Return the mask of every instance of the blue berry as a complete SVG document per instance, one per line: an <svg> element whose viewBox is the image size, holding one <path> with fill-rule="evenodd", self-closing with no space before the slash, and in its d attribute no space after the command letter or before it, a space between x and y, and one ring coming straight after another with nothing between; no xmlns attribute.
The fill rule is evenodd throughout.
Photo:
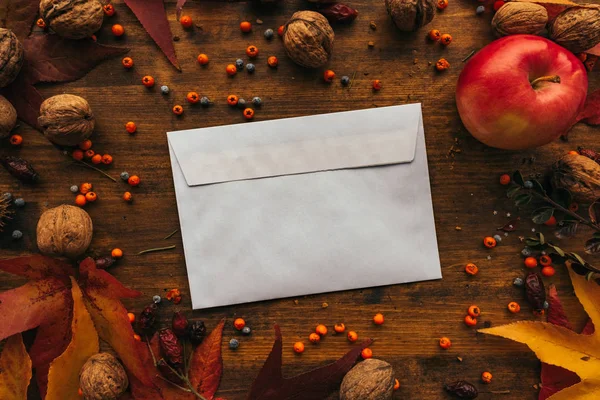
<svg viewBox="0 0 600 400"><path fill-rule="evenodd" d="M514 286L518 287L522 287L524 284L524 282L522 278L518 277L514 279L513 284Z"/></svg>
<svg viewBox="0 0 600 400"><path fill-rule="evenodd" d="M251 63L248 63L246 66L246 68L249 73L253 73L255 70L255 65Z"/></svg>
<svg viewBox="0 0 600 400"><path fill-rule="evenodd" d="M522 255L526 257L528 257L532 255L532 251L531 250L529 247L525 247L521 252Z"/></svg>
<svg viewBox="0 0 600 400"><path fill-rule="evenodd" d="M256 106L256 107L260 107L262 105L262 101L260 97L253 97L252 102L252 104Z"/></svg>
<svg viewBox="0 0 600 400"><path fill-rule="evenodd" d="M163 95L165 95L169 94L170 90L168 86L164 85L162 86L161 87L161 91Z"/></svg>
<svg viewBox="0 0 600 400"><path fill-rule="evenodd" d="M12 233L12 238L16 240L18 240L22 238L23 234L20 230L14 230Z"/></svg>
<svg viewBox="0 0 600 400"><path fill-rule="evenodd" d="M13 197L12 193L7 192L5 193L4 193L2 197L6 200L9 201L11 201Z"/></svg>
<svg viewBox="0 0 600 400"><path fill-rule="evenodd" d="M239 346L239 341L236 339L234 338L230 340L229 344L229 348L233 350L237 349Z"/></svg>
<svg viewBox="0 0 600 400"><path fill-rule="evenodd" d="M264 37L268 40L272 39L274 35L274 31L271 29L266 29L264 33Z"/></svg>
<svg viewBox="0 0 600 400"><path fill-rule="evenodd" d="M241 109L245 109L247 104L245 100L246 99L241 98L239 99L238 100L237 107Z"/></svg>
<svg viewBox="0 0 600 400"><path fill-rule="evenodd" d="M208 97L204 96L203 96L200 101L201 105L205 107L208 107L210 104L210 99Z"/></svg>
<svg viewBox="0 0 600 400"><path fill-rule="evenodd" d="M79 187L77 185L73 185L70 187L70 191L73 193L78 193L79 191Z"/></svg>
<svg viewBox="0 0 600 400"><path fill-rule="evenodd" d="M152 299L155 304L156 304L160 303L162 299L161 300L161 296L158 295L154 295Z"/></svg>
<svg viewBox="0 0 600 400"><path fill-rule="evenodd" d="M127 181L129 178L129 173L125 171L123 172L121 172L120 177L122 180Z"/></svg>
<svg viewBox="0 0 600 400"><path fill-rule="evenodd" d="M492 237L498 242L501 242L502 241L502 237L499 235L497 234Z"/></svg>
<svg viewBox="0 0 600 400"><path fill-rule="evenodd" d="M341 84L345 86L347 86L350 82L350 78L347 76L342 76L341 80Z"/></svg>
<svg viewBox="0 0 600 400"><path fill-rule="evenodd" d="M242 334L246 335L250 335L251 333L251 328L247 326L245 326L242 330Z"/></svg>
<svg viewBox="0 0 600 400"><path fill-rule="evenodd" d="M476 14L479 15L483 14L485 11L485 6L481 5L476 8Z"/></svg>
<svg viewBox="0 0 600 400"><path fill-rule="evenodd" d="M525 181L524 183L524 187L528 189L534 188L533 187L533 183L530 181Z"/></svg>
<svg viewBox="0 0 600 400"><path fill-rule="evenodd" d="M548 301L544 301L543 306L544 309L548 309L549 308L549 304Z"/></svg>
<svg viewBox="0 0 600 400"><path fill-rule="evenodd" d="M237 70L240 71L244 69L244 61L241 59L237 59L235 63Z"/></svg>
<svg viewBox="0 0 600 400"><path fill-rule="evenodd" d="M17 198L16 200L15 198L14 204L15 206L20 208L25 206L25 200L22 198Z"/></svg>

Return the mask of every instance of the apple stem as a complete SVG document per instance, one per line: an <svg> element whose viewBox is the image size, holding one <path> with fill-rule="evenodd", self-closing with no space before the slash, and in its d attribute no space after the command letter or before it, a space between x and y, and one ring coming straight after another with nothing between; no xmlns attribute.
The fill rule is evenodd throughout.
<svg viewBox="0 0 600 400"><path fill-rule="evenodd" d="M548 76L543 76L536 79L531 82L531 85L534 89L538 83L543 82L561 83L561 81L560 76L556 75L552 75Z"/></svg>

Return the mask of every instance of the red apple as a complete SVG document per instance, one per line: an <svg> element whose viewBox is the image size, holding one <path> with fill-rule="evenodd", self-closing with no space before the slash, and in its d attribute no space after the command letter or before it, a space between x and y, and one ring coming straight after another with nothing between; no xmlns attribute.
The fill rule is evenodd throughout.
<svg viewBox="0 0 600 400"><path fill-rule="evenodd" d="M582 62L568 50L542 37L530 35L515 35L502 38L489 44L471 58L465 66L459 78L456 91L456 100L459 113L463 123L469 132L480 141L492 147L514 150L530 148L546 144L565 134L574 123L576 117L583 107L586 98L588 85L587 74Z"/></svg>

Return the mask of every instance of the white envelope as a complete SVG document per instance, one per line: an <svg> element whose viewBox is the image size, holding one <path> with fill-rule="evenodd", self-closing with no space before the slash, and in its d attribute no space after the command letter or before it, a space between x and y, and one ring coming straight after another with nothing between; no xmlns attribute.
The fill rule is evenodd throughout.
<svg viewBox="0 0 600 400"><path fill-rule="evenodd" d="M433 213L420 103L407 105L181 131L167 133L193 308L197 309L272 299L441 278L441 273Z"/></svg>

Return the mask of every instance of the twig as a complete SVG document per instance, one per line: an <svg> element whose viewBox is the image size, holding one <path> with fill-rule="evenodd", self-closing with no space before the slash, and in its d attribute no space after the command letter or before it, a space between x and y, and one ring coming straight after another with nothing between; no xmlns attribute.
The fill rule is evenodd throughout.
<svg viewBox="0 0 600 400"><path fill-rule="evenodd" d="M356 71L354 71L352 79L350 82L350 84L348 88L348 90L350 90L352 86L356 75Z"/></svg>
<svg viewBox="0 0 600 400"><path fill-rule="evenodd" d="M529 193L534 195L550 204L564 213L574 218L579 222L593 229L598 232L600 232L600 226L596 225L580 216L580 215L564 207L556 202L546 195L541 194L531 189L530 188Z"/></svg>
<svg viewBox="0 0 600 400"><path fill-rule="evenodd" d="M175 249L176 247L176 245L172 245L172 246L163 247L147 249L139 252L137 255L140 255L148 253L161 251Z"/></svg>
<svg viewBox="0 0 600 400"><path fill-rule="evenodd" d="M171 233L162 239L165 240L166 240L170 238L175 234L180 231L178 230L180 229L177 229L175 230Z"/></svg>
<svg viewBox="0 0 600 400"><path fill-rule="evenodd" d="M157 368L157 361L154 354L152 349L150 345L150 340L149 342L148 337L146 334L145 339L146 337L146 343L153 360L155 368L156 366Z"/></svg>
<svg viewBox="0 0 600 400"><path fill-rule="evenodd" d="M117 181L115 178L109 175L103 171L99 169L80 160L74 160L75 165L77 165L89 168L97 171L104 175L116 183Z"/></svg>
<svg viewBox="0 0 600 400"><path fill-rule="evenodd" d="M509 394L512 392L509 390L503 390L501 391L491 391L488 393L495 394ZM480 392L483 393L485 392Z"/></svg>
<svg viewBox="0 0 600 400"><path fill-rule="evenodd" d="M465 62L475 54L475 50L473 50L461 61L464 62Z"/></svg>
<svg viewBox="0 0 600 400"><path fill-rule="evenodd" d="M202 395L197 392L191 383L188 377L184 375L181 374L167 363L165 361L165 365L175 374L182 380L187 384L191 392L192 393L200 399L203 400L207 400Z"/></svg>
<svg viewBox="0 0 600 400"><path fill-rule="evenodd" d="M157 377L167 382L183 391L190 393L191 393L191 390L187 388L185 388L169 380L162 376L163 375L158 374Z"/></svg>

